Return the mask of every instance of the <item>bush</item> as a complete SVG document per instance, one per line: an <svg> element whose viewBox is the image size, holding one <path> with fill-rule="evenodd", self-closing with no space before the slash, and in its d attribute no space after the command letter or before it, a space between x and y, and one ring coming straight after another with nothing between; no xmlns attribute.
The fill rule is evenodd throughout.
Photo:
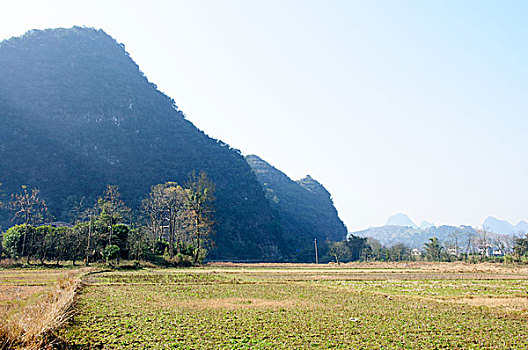
<svg viewBox="0 0 528 350"><path fill-rule="evenodd" d="M175 255L171 258L168 253L168 251L167 250L163 256L163 259L168 266L188 267L192 266L193 262L193 257L192 255L188 255L180 252Z"/></svg>
<svg viewBox="0 0 528 350"><path fill-rule="evenodd" d="M504 256L504 262L507 263L512 263L516 262L516 261L515 257L509 254Z"/></svg>
<svg viewBox="0 0 528 350"><path fill-rule="evenodd" d="M24 233L25 229L25 225L18 225L10 228L3 234L2 245L8 257L15 259L19 258L21 253L22 240Z"/></svg>
<svg viewBox="0 0 528 350"><path fill-rule="evenodd" d="M117 245L107 245L104 249L102 253L103 258L108 262L111 260L115 260L119 259L120 249Z"/></svg>

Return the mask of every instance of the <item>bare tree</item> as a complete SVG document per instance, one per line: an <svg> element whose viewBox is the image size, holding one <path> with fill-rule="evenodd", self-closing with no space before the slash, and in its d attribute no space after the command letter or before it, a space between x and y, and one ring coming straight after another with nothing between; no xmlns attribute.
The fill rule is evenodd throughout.
<svg viewBox="0 0 528 350"><path fill-rule="evenodd" d="M183 219L187 210L188 194L181 186L174 182L168 182L164 185L163 192L163 201L165 205L165 214L163 219L167 224L168 230L169 252L169 256L171 259L174 255L175 247L179 247L180 239L183 226Z"/></svg>
<svg viewBox="0 0 528 350"><path fill-rule="evenodd" d="M30 235L29 242L27 236L30 234L29 225L41 223L43 222L47 215L48 211L45 201L40 198L39 191L38 189L34 188L29 191L26 185L22 186L23 192L19 194L13 194L10 205L14 213L13 221L24 223L25 227L25 231L22 242L21 256L27 255L27 263L30 264L30 253L26 246L26 242L31 247L32 247L34 235Z"/></svg>
<svg viewBox="0 0 528 350"><path fill-rule="evenodd" d="M460 245L462 237L462 234L460 228L456 227L449 235L449 243L450 247L452 247L454 255L458 258L460 254Z"/></svg>
<svg viewBox="0 0 528 350"><path fill-rule="evenodd" d="M485 226L483 226L481 230L477 230L477 235L476 240L477 246L478 248L481 253L481 259L484 259L484 257L489 255L491 247L490 242L491 242L489 228Z"/></svg>
<svg viewBox="0 0 528 350"><path fill-rule="evenodd" d="M468 256L470 254L474 254L475 252L476 239L478 238L478 234L473 230L468 230L465 232L466 246L465 252Z"/></svg>
<svg viewBox="0 0 528 350"><path fill-rule="evenodd" d="M500 251L503 255L510 254L512 251L512 247L509 243L509 240L507 235L496 235L492 240L492 242Z"/></svg>
<svg viewBox="0 0 528 350"><path fill-rule="evenodd" d="M204 238L212 234L214 221L212 216L213 210L212 204L215 199L214 195L215 187L212 181L207 176L205 172L201 172L198 176L193 172L190 176L186 186L188 190L188 207L190 214L192 224L191 229L192 235L194 242L195 252L193 262L196 264L200 255Z"/></svg>
<svg viewBox="0 0 528 350"><path fill-rule="evenodd" d="M180 186L175 182L167 182L164 184L159 184L152 187L149 197L144 200L142 206L143 211L148 221L147 225L150 232L150 236L152 240L152 252L155 252L156 242L160 241L166 232L169 245L169 255L171 259L174 255L175 248L178 249L183 236L182 232L187 209L188 193Z"/></svg>
<svg viewBox="0 0 528 350"><path fill-rule="evenodd" d="M121 197L118 186L114 185L108 185L104 193L103 197L99 198L98 203L100 214L99 219L109 228L108 244L112 244L112 240L113 226L128 219L131 213L131 209L127 207Z"/></svg>
<svg viewBox="0 0 528 350"><path fill-rule="evenodd" d="M96 218L99 212L99 208L96 204L94 206L86 208L82 211L80 215L81 221L88 221L88 225L86 242L86 246L84 252L85 257L84 260L86 266L88 266L90 258L91 246L94 228L94 218Z"/></svg>
<svg viewBox="0 0 528 350"><path fill-rule="evenodd" d="M162 229L164 213L164 206L163 185L160 184L152 187L148 197L142 201L142 210L147 220L147 229L152 246L151 245L152 252L154 255L157 242L161 240L162 236Z"/></svg>

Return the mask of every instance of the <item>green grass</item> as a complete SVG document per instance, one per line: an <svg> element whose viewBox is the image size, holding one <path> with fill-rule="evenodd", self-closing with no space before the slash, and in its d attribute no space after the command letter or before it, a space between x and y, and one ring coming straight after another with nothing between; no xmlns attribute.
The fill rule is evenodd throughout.
<svg viewBox="0 0 528 350"><path fill-rule="evenodd" d="M126 272L108 272L89 276L77 304L78 312L72 324L61 333L73 345L82 348L127 349L419 349L528 349L527 314L526 309L469 305L459 301L474 297L499 298L514 298L527 297L528 275L486 272L452 273L402 269L398 271L380 269L374 270L363 269L235 268L226 268L183 270L146 270Z"/></svg>

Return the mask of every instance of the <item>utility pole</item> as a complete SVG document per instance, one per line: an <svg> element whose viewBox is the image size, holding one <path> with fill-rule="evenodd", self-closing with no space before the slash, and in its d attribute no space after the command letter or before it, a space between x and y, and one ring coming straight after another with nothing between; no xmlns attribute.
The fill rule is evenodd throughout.
<svg viewBox="0 0 528 350"><path fill-rule="evenodd" d="M318 263L318 253L317 244L317 240L315 237L314 241L315 247L315 259L317 265Z"/></svg>

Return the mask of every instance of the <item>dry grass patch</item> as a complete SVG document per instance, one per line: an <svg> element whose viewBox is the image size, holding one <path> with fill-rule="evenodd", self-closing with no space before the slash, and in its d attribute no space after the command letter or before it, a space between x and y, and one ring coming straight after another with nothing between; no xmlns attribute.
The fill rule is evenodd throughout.
<svg viewBox="0 0 528 350"><path fill-rule="evenodd" d="M0 328L3 321L9 318L12 314L17 312L26 305L33 303L44 291L46 287L40 286L0 286Z"/></svg>
<svg viewBox="0 0 528 350"><path fill-rule="evenodd" d="M458 273L462 272L469 273L495 273L528 275L528 266L491 263L484 263L474 264L462 262L430 262L420 261L418 262L357 262L345 263L338 265L334 263L322 264L269 263L241 263L217 262L206 264L210 268L234 268L238 273L242 269L274 269L283 271L294 270L313 270L319 273L323 270L333 270L337 271L350 269L359 270L385 270L385 274L391 270L413 270L425 272L441 273L445 272L452 273Z"/></svg>
<svg viewBox="0 0 528 350"><path fill-rule="evenodd" d="M55 282L65 274L65 271L45 269L23 269L20 268L16 269L6 269L4 270L0 269L0 285L5 286L46 286Z"/></svg>
<svg viewBox="0 0 528 350"><path fill-rule="evenodd" d="M528 310L528 298L524 297L474 297L472 298L461 298L456 300L458 301L456 302L473 306L483 306L495 308L499 308L507 310L514 311Z"/></svg>
<svg viewBox="0 0 528 350"><path fill-rule="evenodd" d="M56 341L54 332L65 324L71 315L71 308L77 291L80 285L79 271L74 272L70 271L58 278L57 282L45 287L38 287L2 286L1 293L5 291L6 295L2 294L2 299L18 295L32 302L23 303L18 306L12 304L2 311L0 325L0 349L20 348L25 349L34 349L51 348Z"/></svg>

